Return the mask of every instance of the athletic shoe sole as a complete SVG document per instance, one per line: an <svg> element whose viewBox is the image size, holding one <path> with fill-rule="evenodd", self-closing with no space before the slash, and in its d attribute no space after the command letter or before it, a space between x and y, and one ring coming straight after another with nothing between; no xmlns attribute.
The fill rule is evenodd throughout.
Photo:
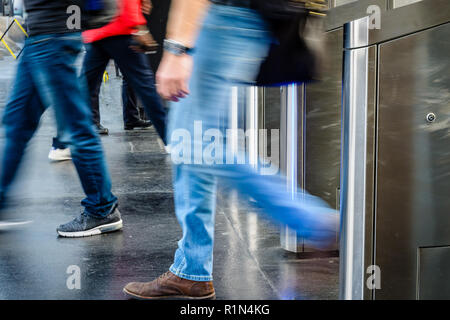
<svg viewBox="0 0 450 320"><path fill-rule="evenodd" d="M200 297L185 296L183 295L169 296L149 297L141 296L131 292L124 288L123 291L126 295L135 299L140 300L215 300L216 298L215 292L209 295Z"/></svg>
<svg viewBox="0 0 450 320"><path fill-rule="evenodd" d="M61 149L55 149L57 150L52 149L49 153L48 158L49 160L54 161L56 162L61 161L71 160L72 158L71 153L67 151L61 151Z"/></svg>
<svg viewBox="0 0 450 320"><path fill-rule="evenodd" d="M14 222L10 222L0 221L0 231L13 230L11 229L19 228L32 222L33 221L26 221Z"/></svg>
<svg viewBox="0 0 450 320"><path fill-rule="evenodd" d="M58 235L62 237L76 238L77 237L87 237L102 234L104 233L108 233L120 230L123 226L123 221L121 220L114 223L102 225L96 227L89 230L73 232L64 232L57 230Z"/></svg>
<svg viewBox="0 0 450 320"><path fill-rule="evenodd" d="M148 130L152 128L153 127L151 124L150 126L144 127L125 127L124 130L127 131L133 131Z"/></svg>
<svg viewBox="0 0 450 320"><path fill-rule="evenodd" d="M54 157L50 157L49 155L48 159L49 157L49 160L56 162L63 161L72 160L72 158L70 157L58 157L60 158Z"/></svg>

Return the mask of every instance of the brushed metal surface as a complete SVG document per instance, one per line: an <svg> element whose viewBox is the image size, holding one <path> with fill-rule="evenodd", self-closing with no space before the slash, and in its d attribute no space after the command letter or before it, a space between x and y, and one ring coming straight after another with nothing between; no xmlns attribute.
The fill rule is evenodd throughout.
<svg viewBox="0 0 450 320"><path fill-rule="evenodd" d="M375 263L380 266L382 274L382 288L375 292L375 299L415 299L417 295L417 248L422 247L450 245L450 65L448 54L450 50L450 24L441 26L398 39L381 45L379 51L379 98L378 121L378 145L376 215L376 250ZM425 117L431 112L436 115L435 121L430 123Z"/></svg>
<svg viewBox="0 0 450 320"><path fill-rule="evenodd" d="M277 140L273 140L271 135L273 131L271 130L278 130L278 137L280 134L281 100L281 88L277 87L267 87L269 88L264 88L264 92L262 101L264 102L264 106L260 113L263 115L263 128L267 130L267 141L266 139L267 150L271 150L276 149L280 150L280 143L279 139ZM269 160L280 169L280 151L278 153L278 157L272 158ZM270 138L268 137L270 132ZM272 145L274 143L277 145Z"/></svg>
<svg viewBox="0 0 450 320"><path fill-rule="evenodd" d="M286 176L287 190L294 195L300 188L304 189L304 109L304 85L298 85L292 84L282 88L281 101L281 123L280 127L281 163L281 170ZM299 238L296 232L285 226L282 226L280 232L281 245L286 251L297 252L303 251L303 240Z"/></svg>
<svg viewBox="0 0 450 320"><path fill-rule="evenodd" d="M409 5L417 2L424 1L422 0L392 0L392 8L394 9Z"/></svg>
<svg viewBox="0 0 450 320"><path fill-rule="evenodd" d="M327 18L325 20L325 27L327 31L343 27L343 25L349 22L368 16L367 10L369 6L378 6L382 12L388 10L388 0L359 0L344 5L340 5L336 7L329 10L327 14Z"/></svg>
<svg viewBox="0 0 450 320"><path fill-rule="evenodd" d="M450 246L445 247L438 247L418 248L418 281L417 286L418 290L417 294L417 298L421 300L450 300L450 286L448 285L450 282Z"/></svg>
<svg viewBox="0 0 450 320"><path fill-rule="evenodd" d="M336 7L344 5L358 1L359 0L335 0L332 2L334 2L333 6Z"/></svg>
<svg viewBox="0 0 450 320"><path fill-rule="evenodd" d="M364 244L365 238L366 169L368 89L368 79L369 51L368 47L344 51L343 104L342 109L342 137L341 204L340 281L340 299L346 299L359 300L364 298L364 281L365 275L364 268L365 248ZM356 44L359 48L367 43L368 25L368 17L348 23L344 27L345 43L347 47Z"/></svg>
<svg viewBox="0 0 450 320"><path fill-rule="evenodd" d="M398 8L394 10L382 11L380 18L380 29L372 28L369 32L369 45L377 44L393 40L397 38L401 37L444 24L450 22L450 1L446 0L424 0L419 2Z"/></svg>
<svg viewBox="0 0 450 320"><path fill-rule="evenodd" d="M246 134L248 131L247 148L249 160L249 164L255 168L258 168L259 164L259 136L258 132L261 127L260 116L262 105L259 93L262 89L254 86L250 86L245 88L245 116Z"/></svg>
<svg viewBox="0 0 450 320"><path fill-rule="evenodd" d="M372 29L370 35L370 44L386 41L411 33L433 27L448 21L450 13L450 1L446 0L423 0L419 1L407 0L370 0L361 0L342 5L332 7L336 4L331 4L332 8L328 12L325 21L325 27L327 31L342 27L346 23L368 16L371 13L367 11L371 5L380 8L381 18L381 22L380 29Z"/></svg>
<svg viewBox="0 0 450 320"><path fill-rule="evenodd" d="M305 90L305 119L304 142L304 186L307 191L322 198L332 207L339 209L340 164L341 118L342 80L342 42L343 30L342 28L326 33L325 44L326 52L334 54L328 54L323 62L323 79L319 82L307 84ZM338 248L338 236L339 230L336 230L336 251ZM305 241L305 251L312 247Z"/></svg>

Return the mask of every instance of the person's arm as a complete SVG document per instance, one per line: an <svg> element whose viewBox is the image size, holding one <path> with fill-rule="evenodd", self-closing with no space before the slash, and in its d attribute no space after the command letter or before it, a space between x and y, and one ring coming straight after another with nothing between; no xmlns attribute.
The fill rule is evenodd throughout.
<svg viewBox="0 0 450 320"><path fill-rule="evenodd" d="M167 40L188 48L194 48L196 38L200 29L203 17L207 10L209 5L209 0L172 0L167 30ZM165 49L161 63L156 76L158 92L165 99L176 101L189 93L188 84L192 69L192 57L185 53L177 55L166 50Z"/></svg>
<svg viewBox="0 0 450 320"><path fill-rule="evenodd" d="M196 37L201 25L202 19L209 5L209 0L172 0L172 2L167 29L167 34L166 38L172 40L182 43L186 47L192 48L195 43Z"/></svg>
<svg viewBox="0 0 450 320"><path fill-rule="evenodd" d="M120 11L118 16L113 19L114 20L102 27L95 29L88 30L82 33L84 42L88 43L100 40L108 37L120 35L125 35L129 34L140 27L146 25L146 21L143 15L141 4L142 0L122 0L120 3Z"/></svg>

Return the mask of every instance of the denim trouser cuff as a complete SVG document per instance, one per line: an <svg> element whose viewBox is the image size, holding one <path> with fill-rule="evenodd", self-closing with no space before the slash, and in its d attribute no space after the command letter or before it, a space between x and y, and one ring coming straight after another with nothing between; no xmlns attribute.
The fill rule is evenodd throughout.
<svg viewBox="0 0 450 320"><path fill-rule="evenodd" d="M64 149L68 148L68 145L65 144L61 142L60 141L57 136L53 138L52 147L54 147L56 149Z"/></svg>
<svg viewBox="0 0 450 320"><path fill-rule="evenodd" d="M213 280L212 276L203 276L187 275L183 273L178 269L175 268L173 264L169 269L169 271L173 273L175 275L181 278L193 281L202 281L206 282L209 281L213 281Z"/></svg>

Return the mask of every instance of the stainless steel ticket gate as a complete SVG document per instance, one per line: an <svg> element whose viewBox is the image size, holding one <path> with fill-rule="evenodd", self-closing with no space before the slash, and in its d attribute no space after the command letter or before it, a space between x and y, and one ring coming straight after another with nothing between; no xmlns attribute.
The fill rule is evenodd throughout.
<svg viewBox="0 0 450 320"><path fill-rule="evenodd" d="M243 114L236 112L246 127L279 130L279 167L287 176L287 190L294 192L299 187L324 199L331 206L342 211L341 232L336 231L336 249L340 249L340 298L345 299L413 299L450 298L450 178L450 81L449 42L450 0L424 0L408 5L408 0L359 0L330 10L325 41L327 56L324 62L324 76L321 82L280 88L249 88L243 95L247 104ZM288 251L299 252L315 250L292 231L283 226L280 233L281 246ZM379 7L380 29L367 9L371 6ZM258 140L254 140L251 149L256 155ZM242 95L236 91L234 97Z"/></svg>
<svg viewBox="0 0 450 320"><path fill-rule="evenodd" d="M367 16L344 25L344 51L342 123L341 213L340 264L340 298L348 299L450 299L450 50L450 1L424 1L380 14L380 28L374 28L373 17Z"/></svg>
<svg viewBox="0 0 450 320"><path fill-rule="evenodd" d="M321 87L301 85L292 85L280 88L234 88L232 94L230 121L229 128L241 128L248 132L256 132L247 136L246 142L250 163L257 164L262 160L278 168L286 177L286 188L288 192L294 193L301 189L305 189L327 201L334 208L339 208L340 135L340 94L333 96L324 96ZM283 225L280 231L280 243L284 249L293 252L303 252L316 250L306 240L299 237L296 232ZM324 81L328 83L340 80L340 77L335 75L332 80ZM336 230L336 243L335 250L338 250L338 236L339 230ZM316 103L309 103L309 99L313 99ZM330 41L333 45L338 42ZM265 131L261 135L261 129Z"/></svg>

